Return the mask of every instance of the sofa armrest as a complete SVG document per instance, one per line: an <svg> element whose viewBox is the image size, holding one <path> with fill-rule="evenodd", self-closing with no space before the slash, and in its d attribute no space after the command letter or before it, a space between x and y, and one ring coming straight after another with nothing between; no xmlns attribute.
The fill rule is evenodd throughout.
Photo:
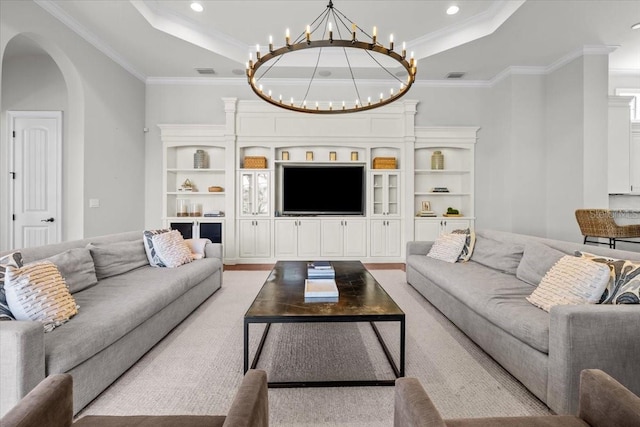
<svg viewBox="0 0 640 427"><path fill-rule="evenodd" d="M235 396L230 409L227 414L223 427L268 427L269 422L267 376L265 371L252 369L247 372Z"/></svg>
<svg viewBox="0 0 640 427"><path fill-rule="evenodd" d="M0 403L0 416L4 415L23 397L45 378L44 329L42 323L30 321L0 321L0 341L2 349L0 353Z"/></svg>
<svg viewBox="0 0 640 427"><path fill-rule="evenodd" d="M421 241L408 241L406 248L406 256L413 255L426 255L432 247L433 242Z"/></svg>
<svg viewBox="0 0 640 427"><path fill-rule="evenodd" d="M600 370L584 370L581 374L579 407L578 416L592 427L615 427L636 426L640 425L640 398L634 394L609 375Z"/></svg>
<svg viewBox="0 0 640 427"><path fill-rule="evenodd" d="M552 307L550 313L549 348L549 372L547 390L547 405L559 414L576 414L578 407L580 372L585 369L601 369L620 381L633 392L640 393L640 372L637 368L637 356L640 352L640 339L638 339L638 326L640 322L640 311L637 305L565 305Z"/></svg>
<svg viewBox="0 0 640 427"><path fill-rule="evenodd" d="M411 378L405 377L396 379L395 384L394 419L394 427L430 426L431 427L446 427L445 423L424 389L416 378Z"/></svg>
<svg viewBox="0 0 640 427"><path fill-rule="evenodd" d="M205 257L208 258L217 258L221 260L222 262L223 256L223 245L219 243L207 243L205 246Z"/></svg>
<svg viewBox="0 0 640 427"><path fill-rule="evenodd" d="M45 425L49 427L67 427L72 425L73 413L72 378L70 374L56 374L46 378L32 390L12 409L0 420L0 424L4 427L40 427Z"/></svg>

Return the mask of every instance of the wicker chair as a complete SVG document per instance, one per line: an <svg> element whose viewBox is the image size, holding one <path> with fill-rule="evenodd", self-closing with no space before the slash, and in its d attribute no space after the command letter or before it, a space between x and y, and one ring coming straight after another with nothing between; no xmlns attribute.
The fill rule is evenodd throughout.
<svg viewBox="0 0 640 427"><path fill-rule="evenodd" d="M640 238L640 224L626 225L618 225L614 220L615 212L607 209L579 209L575 211L576 217L581 233L584 237L584 243L607 244L615 250L617 241L632 243L640 243L640 241L622 240L629 238ZM608 243L597 240L588 240L588 237L601 238L605 238L610 239Z"/></svg>

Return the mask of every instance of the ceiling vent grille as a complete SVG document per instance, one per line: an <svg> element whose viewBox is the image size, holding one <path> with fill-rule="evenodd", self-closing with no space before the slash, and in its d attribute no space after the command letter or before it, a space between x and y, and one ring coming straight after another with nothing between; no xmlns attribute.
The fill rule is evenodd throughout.
<svg viewBox="0 0 640 427"><path fill-rule="evenodd" d="M462 78L465 74L465 72L451 72L447 74L446 78L449 79L458 79Z"/></svg>
<svg viewBox="0 0 640 427"><path fill-rule="evenodd" d="M215 74L215 70L212 68L195 68L196 71L201 75L213 75Z"/></svg>

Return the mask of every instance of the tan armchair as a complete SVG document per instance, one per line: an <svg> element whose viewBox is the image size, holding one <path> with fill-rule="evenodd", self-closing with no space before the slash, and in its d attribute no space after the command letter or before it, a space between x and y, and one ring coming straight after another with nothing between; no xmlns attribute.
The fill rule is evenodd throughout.
<svg viewBox="0 0 640 427"><path fill-rule="evenodd" d="M640 224L626 225L619 225L614 221L615 212L607 209L577 209L575 214L581 233L584 237L584 244L588 243L607 244L596 240L589 241L587 237L602 238L609 238L609 247L615 249L617 241L633 243L640 243L640 241L621 240L631 238L640 238Z"/></svg>
<svg viewBox="0 0 640 427"><path fill-rule="evenodd" d="M395 393L394 427L534 427L640 427L640 398L601 370L582 370L581 375L578 412L577 416L563 415L533 416L523 417L500 417L444 420L416 378L400 378L396 380Z"/></svg>
<svg viewBox="0 0 640 427"><path fill-rule="evenodd" d="M217 416L209 415L203 416L191 415L155 416L85 416L73 423L72 377L68 374L51 375L43 380L0 420L0 426L5 427L164 427L268 427L268 405L267 377L265 372L260 370L248 370L226 416Z"/></svg>

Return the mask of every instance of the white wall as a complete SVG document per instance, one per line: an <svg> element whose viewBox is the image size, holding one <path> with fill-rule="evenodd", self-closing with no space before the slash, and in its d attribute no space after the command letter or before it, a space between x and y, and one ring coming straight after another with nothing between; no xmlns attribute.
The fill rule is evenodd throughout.
<svg viewBox="0 0 640 427"><path fill-rule="evenodd" d="M37 42L53 59L61 71L68 92L67 105L64 114L67 120L66 133L63 137L65 155L63 162L68 177L63 188L65 196L63 238L70 239L144 228L144 140L145 84L119 66L41 8L31 1L2 1L0 5L0 58L4 57L6 46L16 36L21 35ZM89 198L100 198L100 208L91 210L87 207ZM2 90L0 100L2 111L15 107L4 105L7 101ZM0 150L7 149L6 134L0 135ZM6 166L4 162L0 165L0 176L6 176ZM22 96L29 96L26 87Z"/></svg>

